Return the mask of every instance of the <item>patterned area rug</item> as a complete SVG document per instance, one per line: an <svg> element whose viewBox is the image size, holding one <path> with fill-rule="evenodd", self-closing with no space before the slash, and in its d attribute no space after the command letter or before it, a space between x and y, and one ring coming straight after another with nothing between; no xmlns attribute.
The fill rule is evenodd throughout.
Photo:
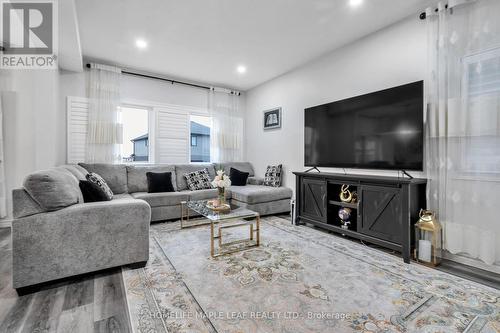
<svg viewBox="0 0 500 333"><path fill-rule="evenodd" d="M212 259L209 255L209 228L206 226L180 230L178 222L152 225L149 263L144 269L124 269L123 273L132 324L136 332L452 332L500 332L500 291L415 264L405 265L401 258L304 226L293 226L286 220L275 216L262 219L260 247ZM241 237L235 228L223 237Z"/></svg>

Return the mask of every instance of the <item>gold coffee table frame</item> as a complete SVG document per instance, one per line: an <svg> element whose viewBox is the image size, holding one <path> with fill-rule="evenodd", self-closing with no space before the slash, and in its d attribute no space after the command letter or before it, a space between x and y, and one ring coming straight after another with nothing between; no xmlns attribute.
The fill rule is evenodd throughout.
<svg viewBox="0 0 500 333"><path fill-rule="evenodd" d="M198 201L185 201L181 202L181 228L183 229L210 224L210 253L212 257L215 257L241 251L250 248L260 246L260 216L258 213L242 207L231 206L231 211L224 213L217 213L210 209L206 205L208 200L200 200ZM223 243L222 231L225 229L241 227L249 226L249 238L238 240ZM186 224L190 219L190 209L204 217L201 223L191 224ZM235 246L240 244L244 245L231 249L230 246Z"/></svg>

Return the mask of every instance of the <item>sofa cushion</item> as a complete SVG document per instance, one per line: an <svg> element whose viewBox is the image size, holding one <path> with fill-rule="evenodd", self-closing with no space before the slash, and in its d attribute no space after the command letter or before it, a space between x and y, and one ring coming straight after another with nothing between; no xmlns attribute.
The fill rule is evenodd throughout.
<svg viewBox="0 0 500 333"><path fill-rule="evenodd" d="M89 173L84 168L80 166L75 164L76 165L62 165L61 168L65 168L66 169L70 172L79 180L86 180L86 175Z"/></svg>
<svg viewBox="0 0 500 333"><path fill-rule="evenodd" d="M202 189L204 190L188 191L183 191L180 193L184 193L189 196L189 200L202 200L213 199L217 198L218 194L218 190L216 189Z"/></svg>
<svg viewBox="0 0 500 333"><path fill-rule="evenodd" d="M145 201L152 207L168 206L179 205L183 201L187 201L189 197L187 193L181 192L170 192L154 193L140 192L136 192L131 194L134 199L140 199Z"/></svg>
<svg viewBox="0 0 500 333"><path fill-rule="evenodd" d="M285 199L281 200L252 204L246 203L235 200L232 201L232 204L239 207L243 207L259 213L261 216L289 212L291 211L290 199Z"/></svg>
<svg viewBox="0 0 500 333"><path fill-rule="evenodd" d="M175 191L177 189L176 184L175 166L173 165L144 166L136 166L128 165L126 167L127 173L128 191L129 193L140 192L148 192L148 185L146 173L149 172L159 173L170 172L172 173L172 184Z"/></svg>
<svg viewBox="0 0 500 333"><path fill-rule="evenodd" d="M220 163L216 165L216 170L222 169L228 175L230 175L230 169L233 168L243 172L247 172L249 173L249 177L251 177L255 176L254 170L252 164L248 162L229 162L225 163Z"/></svg>
<svg viewBox="0 0 500 333"><path fill-rule="evenodd" d="M115 195L116 194L127 193L127 171L125 165L113 164L105 164L97 163L93 164L83 163L79 163L79 165L89 172L93 172L99 174L106 182L109 186Z"/></svg>
<svg viewBox="0 0 500 333"><path fill-rule="evenodd" d="M122 200L126 200L135 199L132 195L127 193L122 193L124 194L114 195L113 200L113 201Z"/></svg>
<svg viewBox="0 0 500 333"><path fill-rule="evenodd" d="M264 179L263 178L255 177L249 177L247 183L251 185L263 185L264 181Z"/></svg>
<svg viewBox="0 0 500 333"><path fill-rule="evenodd" d="M176 177L177 185L177 191L182 191L188 189L187 181L184 175L189 173L205 169L207 169L211 180L215 179L215 168L213 164L180 164L175 166Z"/></svg>
<svg viewBox="0 0 500 333"><path fill-rule="evenodd" d="M249 204L268 202L285 199L290 199L292 196L292 190L288 188L284 187L274 187L259 185L248 185L244 186L231 186L230 189L232 198L241 202L245 202Z"/></svg>
<svg viewBox="0 0 500 333"><path fill-rule="evenodd" d="M66 169L59 167L33 173L27 176L24 182L24 188L35 201L46 211L55 211L78 203L81 197L78 181L76 177Z"/></svg>

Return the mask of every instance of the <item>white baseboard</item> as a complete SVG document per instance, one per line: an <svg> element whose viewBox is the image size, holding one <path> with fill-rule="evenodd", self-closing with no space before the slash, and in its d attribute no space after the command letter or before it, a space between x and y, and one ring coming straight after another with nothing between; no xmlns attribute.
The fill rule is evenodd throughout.
<svg viewBox="0 0 500 333"><path fill-rule="evenodd" d="M0 228L4 228L8 227L9 228L11 227L12 219L3 219L5 220L0 220Z"/></svg>

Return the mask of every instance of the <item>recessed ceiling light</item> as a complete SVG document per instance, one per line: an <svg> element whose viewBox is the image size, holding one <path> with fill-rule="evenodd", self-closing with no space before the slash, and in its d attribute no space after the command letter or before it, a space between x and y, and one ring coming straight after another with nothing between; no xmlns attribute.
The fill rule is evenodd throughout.
<svg viewBox="0 0 500 333"><path fill-rule="evenodd" d="M245 66L241 65L239 65L236 70L237 70L238 73L242 74L246 73L247 69Z"/></svg>
<svg viewBox="0 0 500 333"><path fill-rule="evenodd" d="M137 48L142 49L143 49L147 48L148 44L144 39L137 39L135 43Z"/></svg>
<svg viewBox="0 0 500 333"><path fill-rule="evenodd" d="M356 7L362 4L363 2L363 0L349 0L349 5L352 7Z"/></svg>

